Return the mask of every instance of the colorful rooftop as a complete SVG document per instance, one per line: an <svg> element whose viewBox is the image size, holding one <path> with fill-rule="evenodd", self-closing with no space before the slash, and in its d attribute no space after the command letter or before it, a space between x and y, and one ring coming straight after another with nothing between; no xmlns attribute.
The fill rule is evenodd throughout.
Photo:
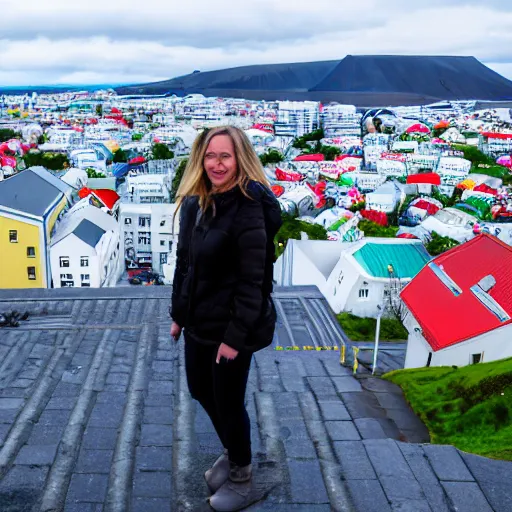
<svg viewBox="0 0 512 512"><path fill-rule="evenodd" d="M468 242L452 249L434 259L432 264L422 270L404 289L401 295L403 300L422 328L424 337L432 347L436 351L477 336L503 326L512 322L512 248L491 235L482 234Z"/></svg>
<svg viewBox="0 0 512 512"><path fill-rule="evenodd" d="M393 272L395 277L405 279L414 277L429 262L431 258L424 247L422 243L381 243L367 242L352 255L365 271L370 275L376 278L386 278L390 276L389 265L393 266Z"/></svg>

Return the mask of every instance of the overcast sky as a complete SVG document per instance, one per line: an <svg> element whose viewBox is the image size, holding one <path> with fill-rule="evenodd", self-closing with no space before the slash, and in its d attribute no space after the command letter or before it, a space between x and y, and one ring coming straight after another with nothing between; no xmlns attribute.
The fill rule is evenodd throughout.
<svg viewBox="0 0 512 512"><path fill-rule="evenodd" d="M445 55L471 55L512 80L512 0L428 0L421 2L406 0L168 0L0 0L0 85L138 83L162 80L189 73L197 69L204 71L242 65L339 59L346 55L391 54Z"/></svg>

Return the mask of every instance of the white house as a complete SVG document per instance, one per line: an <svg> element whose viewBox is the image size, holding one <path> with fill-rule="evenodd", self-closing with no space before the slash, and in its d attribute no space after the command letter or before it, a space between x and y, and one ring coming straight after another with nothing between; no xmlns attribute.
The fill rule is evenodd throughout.
<svg viewBox="0 0 512 512"><path fill-rule="evenodd" d="M456 247L432 260L402 291L401 297L408 309L404 324L409 332L405 368L430 366L460 366L512 357L512 281L509 276L512 265L512 248L491 235L482 234L462 245Z"/></svg>
<svg viewBox="0 0 512 512"><path fill-rule="evenodd" d="M152 204L121 203L119 217L121 232L121 252L124 256L126 268L152 268L156 272L164 276L164 281L168 283L172 282L174 256L178 234L178 225L179 215L174 219L176 205L168 203Z"/></svg>
<svg viewBox="0 0 512 512"><path fill-rule="evenodd" d="M52 239L50 249L50 257L53 287L104 287L115 286L124 269L120 263L120 240L118 223L113 217L93 206L84 204L74 210L62 223Z"/></svg>
<svg viewBox="0 0 512 512"><path fill-rule="evenodd" d="M406 195L403 187L400 183L393 181L388 181L380 186L373 192L366 194L366 208L389 213L393 212L396 206L405 200Z"/></svg>
<svg viewBox="0 0 512 512"><path fill-rule="evenodd" d="M443 209L428 217L421 223L421 227L425 230L430 233L434 231L442 236L447 236L460 242L467 241L473 237L473 226L478 222L476 217L455 208L448 207Z"/></svg>
<svg viewBox="0 0 512 512"><path fill-rule="evenodd" d="M419 240L406 239L366 238L357 242L345 243L329 241L289 240L286 249L275 264L275 278L278 285L284 286L307 285L316 285L324 295L335 313L346 311L362 317L376 317L380 307L386 308L392 300L396 302L397 295L403 285L410 281L431 258Z"/></svg>
<svg viewBox="0 0 512 512"><path fill-rule="evenodd" d="M127 191L129 200L138 203L165 203L170 201L170 192L171 184L169 175L163 174L141 174L143 175L129 176L127 178Z"/></svg>

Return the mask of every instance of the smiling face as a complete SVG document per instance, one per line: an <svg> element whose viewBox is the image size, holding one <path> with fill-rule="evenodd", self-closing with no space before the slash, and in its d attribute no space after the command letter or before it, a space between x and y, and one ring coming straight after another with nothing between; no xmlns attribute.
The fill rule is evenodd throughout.
<svg viewBox="0 0 512 512"><path fill-rule="evenodd" d="M229 135L216 135L211 140L206 150L204 158L204 168L211 183L214 191L228 190L235 180L237 173L237 163L233 141Z"/></svg>

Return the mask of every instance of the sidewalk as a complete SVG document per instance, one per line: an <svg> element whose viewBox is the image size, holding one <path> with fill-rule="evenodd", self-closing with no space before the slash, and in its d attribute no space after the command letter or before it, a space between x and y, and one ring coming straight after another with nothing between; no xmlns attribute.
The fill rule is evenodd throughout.
<svg viewBox="0 0 512 512"><path fill-rule="evenodd" d="M34 511L105 512L208 511L203 473L222 450L207 417L189 396L184 375L182 345L171 343L169 336L168 289L162 287L135 289L40 291L0 291L0 309L30 310L32 317L15 329L0 329L0 508L3 512ZM417 444L428 442L428 433L406 404L398 387L364 373L357 379L339 363L337 351L275 351L270 348L255 355L247 395L252 427L256 498L263 499L246 510L264 511L445 512L509 512L512 508L510 485L512 464L459 453L454 447Z"/></svg>

